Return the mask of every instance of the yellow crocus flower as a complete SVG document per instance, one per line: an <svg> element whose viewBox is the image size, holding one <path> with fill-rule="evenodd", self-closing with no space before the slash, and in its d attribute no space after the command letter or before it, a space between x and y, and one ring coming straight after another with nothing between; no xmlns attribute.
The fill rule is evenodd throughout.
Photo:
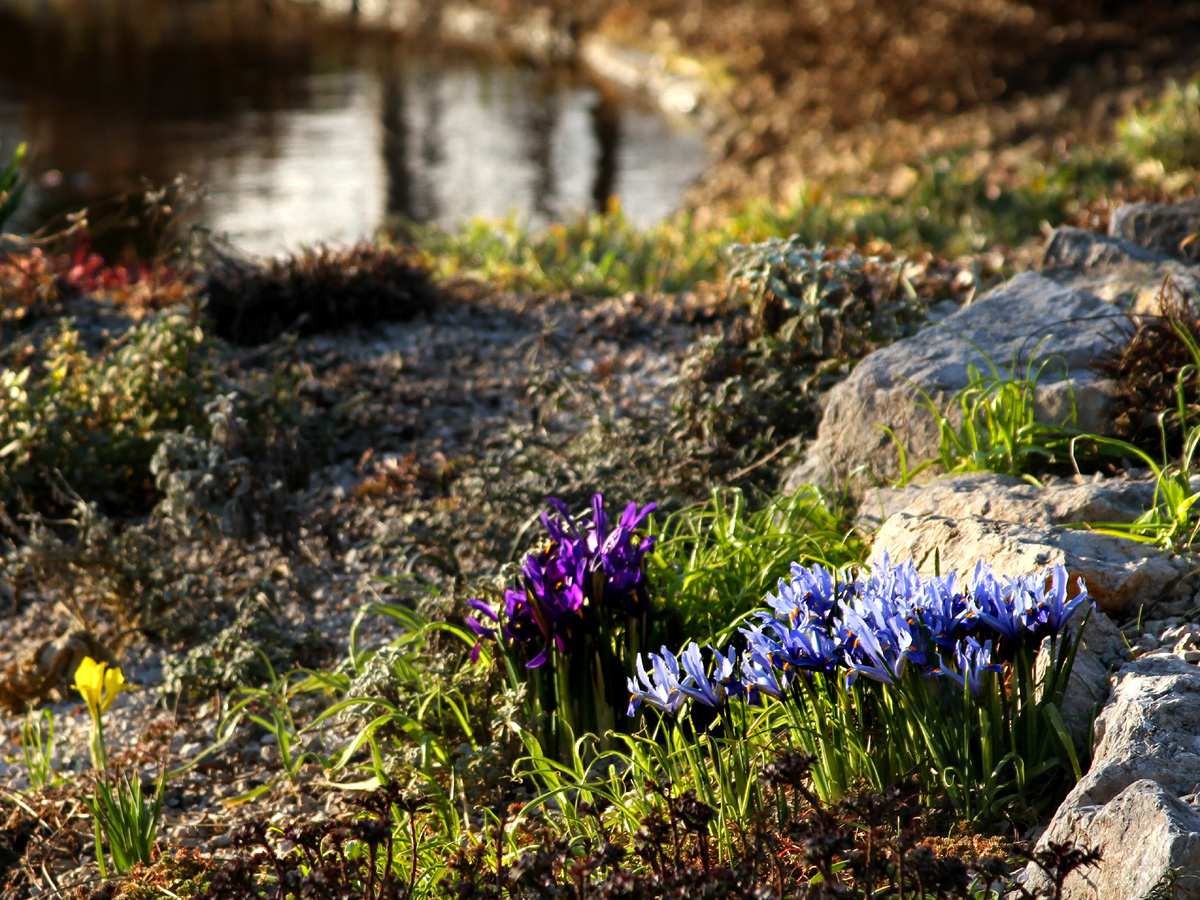
<svg viewBox="0 0 1200 900"><path fill-rule="evenodd" d="M119 667L113 667L86 656L76 670L74 687L83 697L94 720L99 721L100 717L112 704L121 690L129 688Z"/></svg>

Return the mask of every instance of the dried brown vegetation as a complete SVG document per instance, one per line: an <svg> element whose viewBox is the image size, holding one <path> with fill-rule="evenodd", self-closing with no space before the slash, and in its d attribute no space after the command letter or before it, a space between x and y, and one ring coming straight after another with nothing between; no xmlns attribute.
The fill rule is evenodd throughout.
<svg viewBox="0 0 1200 900"><path fill-rule="evenodd" d="M307 251L285 259L261 263L220 252L208 268L203 290L216 334L236 344L253 345L268 342L286 332L311 334L352 324L371 325L386 321L404 321L433 308L438 295L425 270L411 259L394 251L363 243L345 252L323 249Z"/></svg>
<svg viewBox="0 0 1200 900"><path fill-rule="evenodd" d="M1117 381L1118 393L1115 422L1117 435L1156 456L1166 449L1172 457L1179 452L1188 422L1200 409L1200 375L1193 351L1200 336L1200 314L1195 301L1168 281L1161 289L1159 314L1134 317L1128 342L1114 349L1113 354L1101 364L1101 369Z"/></svg>

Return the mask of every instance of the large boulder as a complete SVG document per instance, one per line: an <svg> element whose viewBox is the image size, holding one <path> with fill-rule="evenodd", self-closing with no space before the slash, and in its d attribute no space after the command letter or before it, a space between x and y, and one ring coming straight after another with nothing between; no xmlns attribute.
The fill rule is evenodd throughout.
<svg viewBox="0 0 1200 900"><path fill-rule="evenodd" d="M1135 203L1118 207L1110 217L1109 235L1156 253L1171 256L1190 262L1200 261L1200 198L1194 198L1175 204Z"/></svg>
<svg viewBox="0 0 1200 900"><path fill-rule="evenodd" d="M1170 282L1186 294L1197 296L1200 292L1200 268L1118 238L1065 225L1054 231L1044 253L1041 273L1058 284L1086 291L1132 314L1156 315L1160 313L1164 284Z"/></svg>
<svg viewBox="0 0 1200 900"><path fill-rule="evenodd" d="M1155 485L1153 481L1116 478L1080 483L1057 481L1040 488L1014 477L988 473L971 473L893 489L882 489L866 493L860 506L857 523L862 530L873 530L891 515L901 512L919 516L936 514L953 518L976 516L1026 524L1130 523L1154 505Z"/></svg>
<svg viewBox="0 0 1200 900"><path fill-rule="evenodd" d="M1066 841L1101 852L1098 865L1074 871L1064 882L1062 900L1161 900L1164 896L1184 900L1200 899L1200 813L1151 780L1136 781L1105 806L1074 808L1056 818L1042 841ZM1026 873L1026 890L1049 892L1053 882L1032 863Z"/></svg>
<svg viewBox="0 0 1200 900"><path fill-rule="evenodd" d="M1132 263L1143 264L1160 262L1170 257L1113 236L1069 226L1063 226L1054 230L1043 254L1042 264L1043 270L1065 269L1077 272L1124 266Z"/></svg>
<svg viewBox="0 0 1200 900"><path fill-rule="evenodd" d="M1024 524L968 515L953 518L941 515L914 515L903 512L890 516L877 533L874 546L875 553L887 552L892 559L913 559L920 572L971 572L979 559L989 562L998 575L1018 575L1038 571L1049 565L1062 564L1068 571L1072 583L1081 576L1100 610L1111 615L1158 601L1183 573L1156 548L1121 537L1083 530L1066 529L1044 524Z"/></svg>
<svg viewBox="0 0 1200 900"><path fill-rule="evenodd" d="M1200 791L1200 667L1171 655L1144 656L1124 667L1118 674L1113 694L1096 722L1093 760L1089 770L1064 801L1063 809L1106 804L1134 782L1148 778L1179 797Z"/></svg>
<svg viewBox="0 0 1200 900"><path fill-rule="evenodd" d="M1030 363L1049 362L1040 376L1037 399L1040 420L1062 422L1068 416L1072 395L1078 411L1077 426L1090 431L1106 431L1113 384L1088 369L1122 337L1121 317L1116 308L1090 292L1064 287L1040 275L1025 272L936 324L862 359L849 377L831 391L815 442L786 482L793 487L806 482L844 484L860 491L872 480L893 480L900 472L896 445L881 426L891 428L904 447L911 464L937 456L939 433L935 418L922 402L926 399L954 419L953 396L969 385L971 368L987 372L993 364L1002 371L1014 366L1021 375Z"/></svg>
<svg viewBox="0 0 1200 900"><path fill-rule="evenodd" d="M1118 674L1116 686L1095 727L1096 741L1091 768L1064 801L1039 840L1039 849L1063 840L1099 849L1103 857L1099 867L1074 874L1068 879L1063 897L1069 900L1136 900L1151 897L1154 887L1167 882L1175 869L1177 898L1200 900L1200 814L1180 797L1194 797L1200 788L1200 667L1172 656L1146 656L1128 665ZM1032 865L1027 873L1029 887L1045 886L1045 878Z"/></svg>

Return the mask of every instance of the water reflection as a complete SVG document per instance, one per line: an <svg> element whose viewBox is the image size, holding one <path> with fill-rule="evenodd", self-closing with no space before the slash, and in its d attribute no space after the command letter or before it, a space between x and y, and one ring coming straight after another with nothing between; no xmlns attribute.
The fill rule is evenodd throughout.
<svg viewBox="0 0 1200 900"><path fill-rule="evenodd" d="M669 214L705 161L702 135L645 109L616 102L565 73L526 69L407 46L393 39L362 36L255 0L100 0L32 11L0 0L0 147L25 139L36 151L41 180L25 212L25 227L58 212L138 187L142 179L162 184L181 172L206 184L209 194L200 212L201 222L251 252L273 252L323 240L349 241L372 232L389 212L451 226L474 215L501 217L515 210L537 226L619 196L631 218L646 225Z"/></svg>

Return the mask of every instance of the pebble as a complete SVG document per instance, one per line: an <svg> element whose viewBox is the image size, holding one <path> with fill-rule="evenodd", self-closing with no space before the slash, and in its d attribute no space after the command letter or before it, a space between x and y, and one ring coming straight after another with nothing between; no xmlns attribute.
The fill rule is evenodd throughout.
<svg viewBox="0 0 1200 900"><path fill-rule="evenodd" d="M1181 655L1185 662L1192 663L1200 663L1200 650L1186 650Z"/></svg>
<svg viewBox="0 0 1200 900"><path fill-rule="evenodd" d="M1162 640L1165 641L1175 640L1181 637L1192 633L1193 626L1187 625L1178 625L1166 629L1162 634Z"/></svg>

